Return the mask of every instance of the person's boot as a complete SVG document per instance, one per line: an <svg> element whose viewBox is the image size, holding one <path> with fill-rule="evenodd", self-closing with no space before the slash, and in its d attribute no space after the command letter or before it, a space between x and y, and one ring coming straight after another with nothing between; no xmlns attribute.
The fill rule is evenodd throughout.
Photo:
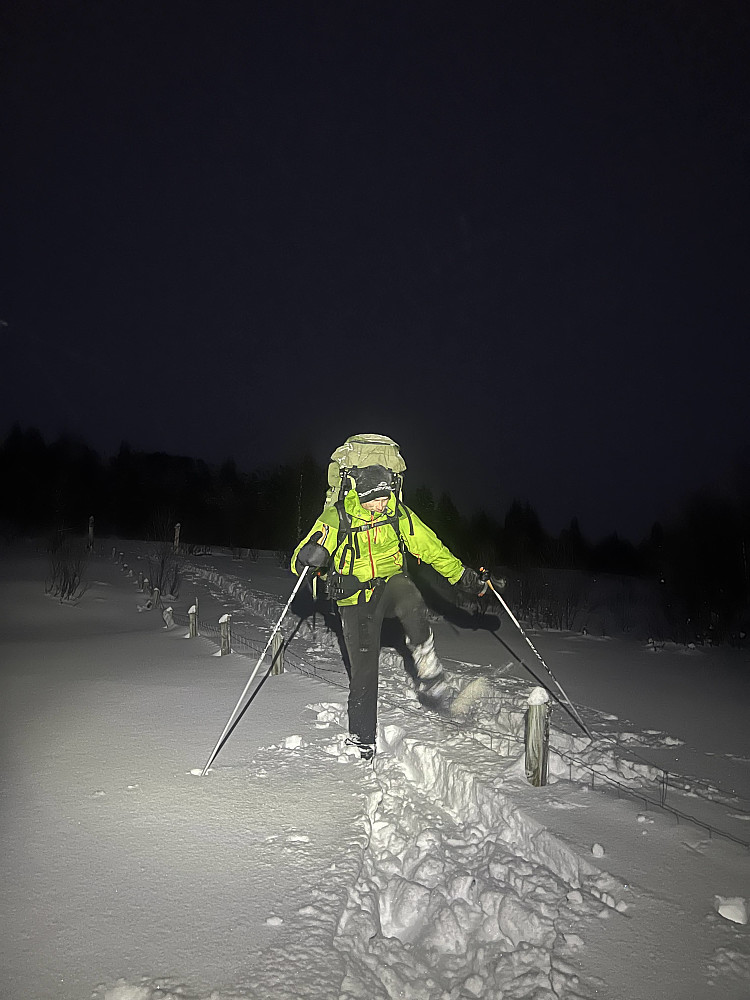
<svg viewBox="0 0 750 1000"><path fill-rule="evenodd" d="M359 754L359 757L366 762L372 761L375 754L375 744L369 744L365 743L355 734L351 734L344 740L344 746L346 751L350 750Z"/></svg>
<svg viewBox="0 0 750 1000"><path fill-rule="evenodd" d="M415 665L418 677L418 685L417 689L420 699L431 707L448 709L454 693L445 678L442 665L437 656L434 646L434 637L431 630L425 643L412 647L408 642Z"/></svg>

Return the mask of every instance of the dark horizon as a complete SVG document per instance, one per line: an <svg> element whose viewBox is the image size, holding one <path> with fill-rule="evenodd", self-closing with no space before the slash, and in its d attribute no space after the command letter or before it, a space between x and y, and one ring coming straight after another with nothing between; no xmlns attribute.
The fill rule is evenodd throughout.
<svg viewBox="0 0 750 1000"><path fill-rule="evenodd" d="M23 427L16 424L0 437L0 462L8 454L12 436L20 435L26 449L32 436L40 435L48 461L60 457L66 466L55 470L63 483L71 484L71 493L81 500L70 474L74 475L83 451L94 457L103 470L114 467L125 452L140 461L156 462L157 486L161 488L158 474L162 467L204 467L210 475L220 479L225 472L230 477L236 473L240 480L265 482L292 474L295 482L305 468L313 483L306 482L304 488L306 516L312 520L325 500L328 461L303 452L294 461L260 463L252 467L241 465L231 454L216 462L194 455L139 448L126 438L110 453L99 450L83 437L66 432L48 438L38 427ZM750 461L738 466L730 488L728 480L687 493L674 504L671 516L663 519L654 518L641 536L630 536L617 528L598 536L591 533L582 519L575 512L568 522L556 528L546 523L532 498L519 495L511 498L504 506L488 503L473 507L466 504L443 482L433 479L416 479L408 468L404 476L404 499L407 504L414 505L416 497L431 497L434 504L443 501L455 507L462 522L467 528L476 517L487 517L500 528L514 511L525 508L532 520L536 518L545 537L551 542L567 537L571 530L579 533L585 545L596 548L616 539L626 548L639 549L651 545L654 532L682 530L690 510L705 503L727 504L738 512L750 510ZM157 513L158 503L151 502L152 513ZM83 519L76 530L80 533L85 529ZM244 530L252 534L252 525L246 524ZM98 513L93 509L85 515ZM148 507L148 496L143 500Z"/></svg>

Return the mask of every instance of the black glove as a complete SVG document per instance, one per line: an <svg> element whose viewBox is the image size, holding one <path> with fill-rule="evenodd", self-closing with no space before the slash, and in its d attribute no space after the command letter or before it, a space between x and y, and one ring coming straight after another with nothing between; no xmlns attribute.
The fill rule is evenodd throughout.
<svg viewBox="0 0 750 1000"><path fill-rule="evenodd" d="M480 568L480 578L487 581L490 586L490 590L499 591L503 590L506 586L507 580L503 577L496 577L491 575L487 570Z"/></svg>
<svg viewBox="0 0 750 1000"><path fill-rule="evenodd" d="M491 576L489 572L483 568L478 572L469 567L464 567L463 573L455 585L461 592L474 597L484 596L491 587L496 591L502 590L506 585L506 579Z"/></svg>
<svg viewBox="0 0 750 1000"><path fill-rule="evenodd" d="M315 541L310 540L302 546L297 556L296 565L298 574L306 566L316 569L321 569L326 566L330 558L330 554L326 548Z"/></svg>
<svg viewBox="0 0 750 1000"><path fill-rule="evenodd" d="M477 597L485 591L486 587L486 582L476 571L469 567L464 567L462 575L455 585L461 592L473 597Z"/></svg>

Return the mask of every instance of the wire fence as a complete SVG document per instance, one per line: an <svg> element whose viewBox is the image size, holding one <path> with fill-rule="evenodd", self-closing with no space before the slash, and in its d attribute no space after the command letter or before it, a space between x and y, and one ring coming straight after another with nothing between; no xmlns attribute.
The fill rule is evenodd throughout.
<svg viewBox="0 0 750 1000"><path fill-rule="evenodd" d="M638 764L642 769L628 783L561 745L572 735L560 727L551 725L550 730L558 741L550 740L549 751L567 765L570 780L584 776L592 789L598 786L611 788L618 794L670 813L678 822L685 821L705 830L711 836L719 836L750 850L750 841L703 819L667 800L669 791L688 793L716 807L716 792L732 800L731 809L745 817L750 817L750 809L739 804L750 800L735 793L728 793L706 781L686 777L667 770L628 747L624 747L615 739L604 734L596 736L596 743L607 743L615 764ZM323 620L314 628L304 628L304 620L299 618L284 630L283 661L297 672L322 681L343 691L348 690L348 680L342 661L338 666L332 664L331 656L340 655L339 639ZM191 570L237 600L271 627L279 617L285 605L276 597L251 590L245 582L230 579L214 570L191 566ZM469 728L459 720L441 717L441 722L463 736L498 754L510 758L514 746L521 752L525 746L525 738L508 730L492 729L474 724ZM231 625L231 646L234 652L260 658L267 642L248 633L249 626ZM327 654L322 664L311 658L309 650L302 655L292 645L300 638L300 629L308 640L313 636ZM221 626L196 617L198 633L203 636L221 639ZM381 693L379 700L390 707L420 717L421 709L393 701ZM190 616L176 613L170 608L171 621L176 625L190 626ZM263 676L271 673L271 662ZM157 594L157 604L164 603Z"/></svg>

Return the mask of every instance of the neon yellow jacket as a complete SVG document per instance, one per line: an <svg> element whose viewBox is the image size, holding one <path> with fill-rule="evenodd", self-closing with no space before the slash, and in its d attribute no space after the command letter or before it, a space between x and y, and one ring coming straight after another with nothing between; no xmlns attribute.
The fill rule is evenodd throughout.
<svg viewBox="0 0 750 1000"><path fill-rule="evenodd" d="M376 578L388 579L403 570L403 556L395 526L388 521L395 518L396 498L392 493L384 512L380 514L365 510L361 505L355 490L351 490L344 499L344 508L351 518L352 528L367 525L367 529L352 533L352 549L347 544L346 526L339 530L339 513L335 506L326 507L306 536L302 539L292 555L291 566L295 574L297 556L302 546L317 534L317 539L332 555L331 568L343 575L352 575L363 584ZM452 584L458 581L464 569L462 562L443 544L437 536L416 514L399 502L399 529L406 549L417 559L428 563ZM358 603L360 590L338 601L338 605L349 605ZM367 601L372 597L372 590L364 590Z"/></svg>

